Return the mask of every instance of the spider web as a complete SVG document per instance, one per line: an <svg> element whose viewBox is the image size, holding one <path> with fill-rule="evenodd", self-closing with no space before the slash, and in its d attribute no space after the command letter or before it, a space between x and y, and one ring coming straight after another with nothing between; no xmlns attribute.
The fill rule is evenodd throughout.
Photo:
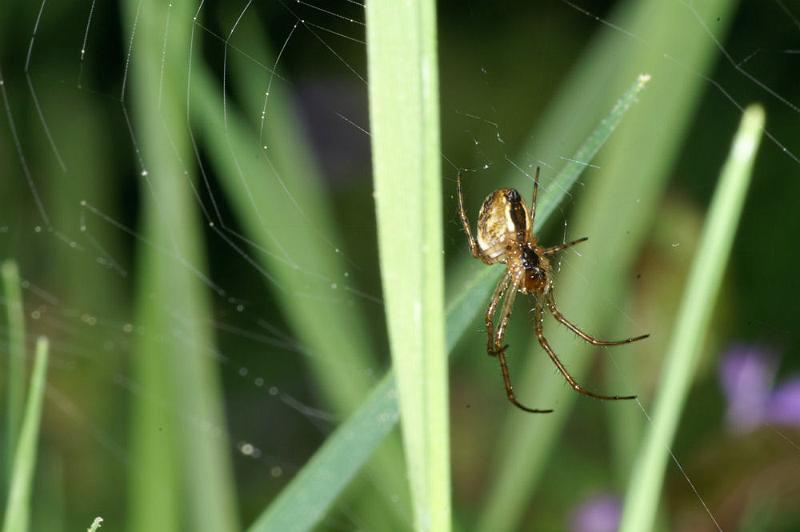
<svg viewBox="0 0 800 532"><path fill-rule="evenodd" d="M125 486L136 470L130 423L137 404L158 405L181 423L224 446L233 458L240 523L249 525L339 423L348 380L375 385L388 365L371 193L363 4L354 0L327 2L197 2L188 21L181 3L156 7L150 2L63 4L45 0L37 4L15 2L1 15L0 94L2 101L0 247L20 265L29 347L41 333L50 337L52 349L37 489L34 529L85 527L99 514L109 526L127 521ZM609 333L650 329L656 316L671 319L667 310L649 310L650 283L676 281L662 270L686 270L696 232L741 110L754 99L764 103L769 121L759 165L768 170L755 182L734 257L735 277L722 300L739 299L735 311L725 312L709 350L742 338L784 348L787 374L798 369L795 288L763 284L764 279L788 279L793 257L783 244L796 223L792 203L800 154L797 138L796 68L800 55L800 5L782 1L741 3L725 32L693 2L674 1L685 13L688 27L703 34L719 58L708 72L693 71L689 58L658 48L664 62L701 80L701 95L645 248L632 273L644 278L631 298L610 298L601 305L620 322ZM511 174L528 185L534 167L542 166L544 188L572 153L569 145L547 152L527 147L525 138L598 34L621 36L629 49L657 49L658 35L638 33L612 15L617 6L555 0L540 6L441 5L439 9L447 253L456 257L466 248L450 193L458 168L469 178L467 205L478 206L481 197ZM727 434L710 355L689 400L711 402L712 421L688 414L672 450L664 501L674 519L667 528L727 529L762 518L764 498L750 497L750 514L719 495L724 478L711 471L728 463L713 460L710 447L722 444L731 463L745 455L744 444ZM486 361L480 329L468 333L452 375L454 442L467 442L453 449L455 512L459 520L472 520L471 507L487 499L498 448L489 438L506 409L498 370ZM563 528L588 497L625 488L608 462L611 442L590 450L575 440L597 431L613 442L613 425L597 417L615 405L580 405L558 441L569 475L547 466L540 482L559 487L523 516L529 529ZM134 365L143 344L162 349L179 369L198 356L219 375L226 416L211 424L141 377ZM161 154L177 172L166 176L155 169L136 76L154 42L160 50L157 90L146 97L168 122L172 108L171 77L177 72L186 81L178 105L189 117L182 139L169 136ZM209 312L193 313L164 293L144 293L147 253L202 288ZM610 353L602 371L588 373L594 388L612 384L640 394L638 417L647 425L655 371L640 378L621 354ZM797 466L797 434L775 426L763 448L778 449L775 459L765 452L747 456L758 466L735 477L739 494L782 460ZM593 179L603 176L603 159L591 162L543 237L555 243L575 237L570 216ZM293 309L296 303L353 312L363 331L334 331ZM345 498L322 524L327 529L370 528L374 523L355 496ZM328 334L354 335L368 358L331 357L307 335L317 326ZM404 495L390 490L370 468L360 481L394 506L397 522L410 527ZM562 266L608 262L599 245L565 254ZM190 216L176 219L161 184L177 181ZM510 334L516 345L528 342L530 323L518 306ZM147 307L159 308L174 330L156 330L145 316ZM785 481L777 493L778 515L788 514L786 499L800 487ZM147 224L146 205L168 223L162 239ZM171 43L184 27L190 27L186 57ZM188 225L206 250L195 254L183 236ZM219 126L204 126L199 115L220 116ZM188 335L198 328L208 332L200 345ZM237 132L242 123L249 133L245 151ZM581 290L592 290L592 277L578 278ZM314 170L318 184L296 180ZM523 361L511 359L512 371L522 372ZM604 101L587 86L585 99ZM670 322L655 325L668 334Z"/></svg>

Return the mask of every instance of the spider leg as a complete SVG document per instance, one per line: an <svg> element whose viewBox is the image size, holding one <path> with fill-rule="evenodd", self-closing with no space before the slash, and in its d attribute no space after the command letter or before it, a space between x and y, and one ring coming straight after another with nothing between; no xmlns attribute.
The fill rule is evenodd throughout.
<svg viewBox="0 0 800 532"><path fill-rule="evenodd" d="M583 237L572 241L549 247L541 249L541 253L545 255L551 255L559 252L569 248L583 242L587 241L589 237Z"/></svg>
<svg viewBox="0 0 800 532"><path fill-rule="evenodd" d="M617 341L607 341L598 339L590 335L583 331L565 317L557 308L552 290L546 295L548 309L556 320L560 322L585 341L593 345L600 346L614 346L627 344L648 338L650 334L646 334Z"/></svg>
<svg viewBox="0 0 800 532"><path fill-rule="evenodd" d="M507 272L498 283L495 289L491 300L487 308L485 316L485 322L487 333L487 353L491 356L495 356L494 327L494 315L501 298L506 291L511 280L511 274Z"/></svg>
<svg viewBox="0 0 800 532"><path fill-rule="evenodd" d="M457 172L457 184L458 204L459 216L464 230L467 236L470 249L472 256L481 260L485 263L489 264L493 263L488 260L479 247L472 233L464 205L462 186L461 172Z"/></svg>
<svg viewBox="0 0 800 532"><path fill-rule="evenodd" d="M530 209L531 215L531 231L533 231L534 225L537 200L539 184L540 167L538 165L534 176L534 183L532 196L532 200Z"/></svg>
<svg viewBox="0 0 800 532"><path fill-rule="evenodd" d="M510 378L509 371L505 357L505 350L507 345L497 352L497 356L499 360L503 377L506 393L509 400L516 407L526 412L533 413L550 413L554 411L551 409L535 409L527 407L520 403L515 397L512 384Z"/></svg>
<svg viewBox="0 0 800 532"><path fill-rule="evenodd" d="M630 396L609 396L597 394L582 387L570 374L551 347L543 334L543 321L544 313L541 303L537 301L535 311L535 330L537 338L540 344L561 373L573 389L582 394L596 399L607 400L626 400L635 399L636 395Z"/></svg>
<svg viewBox="0 0 800 532"><path fill-rule="evenodd" d="M515 396L505 355L507 345L500 347L505 335L507 323L512 310L517 291L517 287L521 277L514 278L510 284L512 277L509 272L500 282L490 305L490 310L494 311L503 291L505 291L505 300L500 313L500 322L494 337L494 343L492 344L492 334L488 327L492 321L487 310L487 330L489 330L489 341L488 352L490 356L496 356L499 361L505 389L508 400L519 409L531 413L550 413L553 409L533 409L525 406L518 401Z"/></svg>
<svg viewBox="0 0 800 532"><path fill-rule="evenodd" d="M505 335L508 322L513 309L513 304L517 294L517 288L522 278L521 274L515 277L508 273L507 276L511 282L506 291L505 295L505 299L499 315L499 324L496 329L492 350L496 353L502 350L501 347Z"/></svg>

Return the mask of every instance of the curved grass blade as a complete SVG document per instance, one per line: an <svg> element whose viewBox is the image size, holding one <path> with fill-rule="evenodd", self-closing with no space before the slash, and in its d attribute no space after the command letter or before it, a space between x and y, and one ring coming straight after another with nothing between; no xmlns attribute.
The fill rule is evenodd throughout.
<svg viewBox="0 0 800 532"><path fill-rule="evenodd" d="M192 186L191 152L186 113L186 88L190 38L197 2L162 2L158 0L127 0L122 7L123 20L136 52L130 67L124 112L132 111L130 127L136 131L135 149L140 154L142 198L141 231L144 235L137 256L139 276L136 289L137 322L148 333L138 337L132 364L134 379L144 392L134 396L131 435L135 473L129 476L129 531L171 530L215 531L239 529L234 486L212 330L206 325L212 321L207 289L202 231Z"/></svg>
<svg viewBox="0 0 800 532"><path fill-rule="evenodd" d="M303 120L296 104L297 88L281 77L280 51L277 55L270 49L268 30L257 17L240 18L236 31L237 51L229 50L229 78L243 112L239 114L228 108L227 127L229 140L244 140L248 145L225 145L222 135L203 134L203 139L214 154L212 160L234 205L236 216L243 221L248 238L277 257L282 251L290 255L298 268L288 268L261 252L254 257L271 274L280 276L280 291L270 286L300 344L308 347L312 355L303 359L319 388L325 392L321 399L343 420L364 400L376 381L368 369L376 366L376 358L370 350L372 344L364 306L378 304L360 299L346 290L353 280L346 272L354 266L340 249L346 249L331 208L330 195L326 191L326 178L302 124ZM363 488L348 491L349 511L362 527L376 532L396 530L407 522L410 506L400 434L396 433L382 445L363 474ZM259 224L252 214L253 203L246 201L247 194L233 192L244 184L230 163L236 157L243 172L251 172L249 155L256 156L263 169L257 176L274 174L283 184L272 183L273 193L254 196L265 224ZM220 98L214 100L220 133L225 131ZM288 189L298 207L289 210L281 190ZM330 282L311 285L308 272ZM259 69L253 65L270 65L272 72ZM206 66L202 65L198 76L207 77ZM291 34L280 50L293 44ZM200 90L195 96L204 98L210 91ZM261 192L261 186L253 185L250 191ZM297 298L312 290L313 297ZM209 121L209 114L204 112L203 121ZM331 360L336 360L336 368L332 371ZM333 297L319 297L326 292Z"/></svg>
<svg viewBox="0 0 800 532"><path fill-rule="evenodd" d="M369 459L372 453L395 426L399 416L393 375L389 373L383 378L359 408L325 442L259 518L247 529L253 532L266 532L276 530L288 532L311 530L322 520L334 500L346 487L358 471Z"/></svg>
<svg viewBox="0 0 800 532"><path fill-rule="evenodd" d="M21 423L24 397L25 353L25 328L24 313L18 268L12 260L2 263L2 276L9 336L7 384L7 415L5 424L6 430L4 446L4 454L3 479L1 494L5 497L11 478L13 459Z"/></svg>
<svg viewBox="0 0 800 532"><path fill-rule="evenodd" d="M37 341L31 380L26 402L24 415L17 445L15 450L10 488L3 526L3 532L25 532L29 529L30 509L30 498L32 482L36 461L38 441L43 400L46 388L46 376L48 359L49 345L46 338L40 337Z"/></svg>
<svg viewBox="0 0 800 532"><path fill-rule="evenodd" d="M398 415L393 373L390 371L356 412L340 426L250 528L250 532L265 532L271 530L309 530L323 517L343 489L370 457L382 439L393 427ZM502 267L476 269L455 287L446 309L446 350L450 353L459 339L482 311L495 284L502 272ZM639 76L576 152L594 155L611 135L646 85L647 77ZM563 199L586 167L576 156L564 166L556 179L561 185L548 187L540 193L540 204L550 206L545 213L550 215ZM537 230L545 223L548 216L537 214ZM307 497L306 493L313 493L313 498ZM389 423L375 422L386 419Z"/></svg>
<svg viewBox="0 0 800 532"><path fill-rule="evenodd" d="M281 140L275 139L273 150L281 154L276 159L265 153L258 141L258 133L248 128L239 114L230 109L223 111L221 93L209 70L197 64L192 77L192 121L197 127L226 193L248 235L248 241L244 242L225 228L215 228L218 235L235 247L256 248L259 262L251 261L253 265L270 283L270 287L290 320L295 333L312 354L310 366L318 383L338 414L342 415L353 410L368 393L371 380L364 371L370 364L368 334L361 315L353 310L347 297L319 297L332 292L332 286L347 285L346 269L341 258L336 254L338 237L329 228L335 227L312 163L313 157L305 158L299 143L291 147L293 127L286 126ZM271 141L277 124L292 122L288 112L279 108L275 97L272 104L270 121L265 128ZM316 316L325 316L324 320L312 319Z"/></svg>
<svg viewBox="0 0 800 532"><path fill-rule="evenodd" d="M725 164L706 219L695 259L688 278L676 324L665 358L666 367L657 394L653 416L645 441L637 457L627 494L620 531L631 532L652 529L670 450L697 362L729 257L752 173L752 169L764 126L764 110L759 106L750 106L745 111Z"/></svg>

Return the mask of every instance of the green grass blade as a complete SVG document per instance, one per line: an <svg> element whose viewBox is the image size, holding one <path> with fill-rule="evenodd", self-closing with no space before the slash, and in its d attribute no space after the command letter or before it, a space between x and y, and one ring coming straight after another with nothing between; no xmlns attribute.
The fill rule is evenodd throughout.
<svg viewBox="0 0 800 532"><path fill-rule="evenodd" d="M617 101L609 113L593 131L574 154L571 159L582 163L567 164L556 176L549 186L564 191L569 190L584 170L584 165L592 161L600 149L610 137L620 123L624 115L637 100L638 96L650 80L650 75L641 73L636 80ZM536 224L535 231L539 231L544 221L548 220L563 196L559 195L543 195L541 201L537 202L537 222L540 215L543 222Z"/></svg>
<svg viewBox="0 0 800 532"><path fill-rule="evenodd" d="M685 401L727 264L752 173L752 168L764 126L764 110L759 106L751 106L745 112L720 178L703 230L696 257L690 272L674 331L665 358L666 367L657 395L651 426L635 463L630 485L627 494L621 527L621 532L632 532L652 529L670 450Z"/></svg>
<svg viewBox="0 0 800 532"><path fill-rule="evenodd" d="M138 142L142 196L141 230L145 243L138 249L137 322L146 333L139 336L131 369L139 391L134 398L132 420L132 465L128 527L133 531L171 530L222 531L238 529L235 495L216 359L213 355L215 341L208 325L212 321L207 284L203 283L205 260L202 238L202 228L190 182L193 178L192 157L186 117L186 89L190 39L196 2L162 2L158 0L130 0L124 3L123 15L128 34L135 33L125 107L129 111Z"/></svg>
<svg viewBox="0 0 800 532"><path fill-rule="evenodd" d="M285 530L309 530L322 517L347 483L361 468L383 438L393 427L398 415L393 373L390 371L358 410L337 429L250 529L250 532L264 532L275 529L284 530L280 525L297 522L298 527ZM493 287L503 270L499 267L491 268L482 267L458 276L459 280L452 283L446 314L446 348L448 353L452 352L457 342L484 309ZM596 153L618 125L624 114L637 99L647 80L639 76L614 106L611 113L602 120L579 149L577 153ZM537 215L537 228L541 227L555 208L565 197L586 166L573 157L559 174L570 178L556 178L560 185L549 187L540 192L540 205L551 205L541 216ZM307 516L309 520L300 520L299 516ZM375 420L390 420L386 424ZM313 492L313 498L304 495Z"/></svg>
<svg viewBox="0 0 800 532"><path fill-rule="evenodd" d="M212 164L220 177L220 182L248 236L259 247L258 259L267 268L254 264L265 277L291 323L294 332L311 353L310 366L325 397L331 401L334 410L341 415L351 411L362 401L368 391L371 380L364 371L370 362L368 334L359 312L352 310L350 299L335 292L333 286L347 285L343 261L336 253L338 237L332 230L331 215L312 164L313 156L305 160L300 147L281 144L299 138L293 136L294 126L286 128L283 139L274 138L273 151L284 154L273 158L265 153L260 144L257 130L249 128L234 108L228 107L226 124L218 83L203 65L196 64L193 72L191 93L193 122L208 149ZM279 93L270 106L271 119L266 128L268 142L278 133L274 122L290 123L292 118L279 105ZM219 227L218 234L236 246L249 247ZM298 154L293 158L285 153Z"/></svg>
<svg viewBox="0 0 800 532"><path fill-rule="evenodd" d="M331 242L338 242L319 181L315 181L314 157L299 157L296 165L285 154L302 152L302 140L292 135L293 127L281 130L276 123L290 123L290 111L280 107L287 104L284 92L274 86L265 140L280 157L271 159L281 175L275 175L260 146L257 129L248 128L241 115L232 108L228 108L226 129L219 88L207 70L198 64L193 73L192 92L193 119L227 195L251 240L268 253L258 253L256 267L270 279L268 283L300 342L309 349L308 365L325 401L342 417L349 415L366 397L375 381L364 369L370 366L368 332L358 305L340 289L334 297L318 297L333 292L331 285L345 286L348 282L343 257L330 248ZM396 494L407 502L407 490L399 441L378 455L372 475L380 488L371 495ZM398 505L382 502L374 506L383 511L383 521L389 526ZM376 518L364 516L376 529L382 523L378 512ZM284 144L298 140L289 150L283 151ZM293 202L283 194L291 190ZM292 262L281 259L286 252ZM306 293L315 297L297 297ZM302 213L295 205L302 205ZM282 179L282 185L273 179Z"/></svg>
<svg viewBox="0 0 800 532"><path fill-rule="evenodd" d="M276 58L268 42L269 37L266 27L255 17L245 17L240 20L232 43L241 53L229 51L229 79L241 103L242 118L250 117L249 132L235 134L236 138L247 139L249 145L237 147L237 151L271 158L264 168L268 171L274 168L305 214L305 221L299 215L290 223L246 224L247 236L267 250L276 241L287 242L295 260L302 258L305 262L290 270L269 260L263 252L256 257L269 272L283 272L283 290L273 291L301 345L314 346L318 355L305 358L314 379L325 392L323 399L343 420L362 402L375 384L372 373L364 370L376 366L376 357L370 351L370 328L366 321L363 301L341 289L355 280L346 273L353 263L348 264L347 251L340 253L335 249L346 249L333 212L324 174L304 127L291 85L279 77L282 67L279 61L275 73L266 72L254 65L276 66ZM376 532L397 530L406 520L410 506L400 437L397 433L382 445L363 474L366 480L364 489L350 491L348 501L357 501L357 506L344 502L362 527ZM331 293L331 297L319 302L319 291L304 303L294 302L309 286L307 270L332 281L316 289ZM269 204L281 201L281 193L258 198L262 213L277 211ZM238 215L245 221L252 206L240 200L235 203ZM229 108L228 130L245 128L244 120L234 119ZM242 180L228 172L227 189L241 188ZM324 240L313 246L303 245L322 234ZM331 359L341 367L336 371L330 371ZM298 227L305 227L311 230L299 236ZM265 90L268 86L269 97L265 109ZM303 248L300 256L295 252L298 244ZM213 142L219 142L218 137L204 137ZM244 199L244 194L229 194ZM214 156L215 165L221 160ZM264 112L263 128L260 118Z"/></svg>
<svg viewBox="0 0 800 532"><path fill-rule="evenodd" d="M46 388L46 376L48 359L49 345L46 338L41 337L37 340L34 362L28 394L18 442L14 455L13 472L3 526L3 532L25 532L29 529L30 509L30 496L37 455L38 440L43 400Z"/></svg>
<svg viewBox="0 0 800 532"><path fill-rule="evenodd" d="M212 156L211 161L248 239L271 253L253 253L253 258L276 279L278 286L266 283L301 345L311 348L305 360L325 404L343 420L362 402L376 382L370 370L377 364L370 350L370 329L365 317L363 300L346 290L355 280L346 273L354 266L337 225L323 175L296 104L294 87L281 77L282 65L279 61L275 73L266 70L276 66L276 58L270 46L268 30L256 17L246 16L239 20L228 50L228 91L238 97L228 101L227 136L219 88L205 82L209 75L203 64L194 72L199 86L191 92L198 101L196 123L217 125L211 128L200 127L202 139ZM396 530L406 518L404 510L410 506L399 433L377 452L365 474L364 490L352 490L348 501L357 501L358 509L345 501L354 519L370 530ZM231 20L237 20L241 6L232 6ZM280 258L284 253L291 258L293 268ZM265 92L268 86L269 96L265 106Z"/></svg>
<svg viewBox="0 0 800 532"><path fill-rule="evenodd" d="M267 532L272 530L303 531L312 529L325 515L335 500L368 460L384 438L394 429L399 416L396 387L393 371L389 371L357 410L334 432L249 529L249 532ZM497 276L492 269L485 268L460 289L447 307L447 351L451 352L458 340L477 316L476 310L489 297L492 288L490 280Z"/></svg>
<svg viewBox="0 0 800 532"><path fill-rule="evenodd" d="M431 0L410 3L370 2L366 4L370 123L380 263L390 345L399 398L404 446L417 530L448 531L451 527L447 356L445 345L443 233L442 222L442 189L439 129L439 99L435 3Z"/></svg>
<svg viewBox="0 0 800 532"><path fill-rule="evenodd" d="M267 532L275 530L294 532L311 530L322 520L335 499L351 481L362 465L366 463L376 448L395 426L398 416L398 407L394 387L394 378L388 373L374 389L359 409L350 416L346 422L338 427L334 437L329 437L323 445L304 466L267 509L249 528L249 532Z"/></svg>
<svg viewBox="0 0 800 532"><path fill-rule="evenodd" d="M25 360L25 328L24 313L18 269L13 260L2 263L2 274L5 297L9 337L7 385L7 399L6 438L4 444L4 460L2 494L5 494L7 489L10 484L14 454L21 422L24 396Z"/></svg>

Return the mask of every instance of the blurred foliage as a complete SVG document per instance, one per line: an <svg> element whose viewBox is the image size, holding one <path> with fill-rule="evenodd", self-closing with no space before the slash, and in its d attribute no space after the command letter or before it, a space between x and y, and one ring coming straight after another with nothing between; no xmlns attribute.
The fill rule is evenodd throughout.
<svg viewBox="0 0 800 532"><path fill-rule="evenodd" d="M259 42L231 30L241 12L218 0L204 3L197 24L188 23L198 6L165 9L154 28L140 24L150 2L105 3L11 2L0 11L0 258L16 260L22 279L28 354L39 334L50 337L50 358L34 489L33 530L82 530L99 514L108 528L122 529L133 523L127 488L134 475L159 475L136 464L131 423L135 404L155 400L131 368L141 340L178 347L161 351L173 367L167 386L198 387L179 362L190 353L189 342L160 342L176 329L151 330L134 309L146 299L142 256L154 252L145 205L170 210L167 198L148 185L148 179L179 180L196 215L168 225L160 245L174 252L177 225L202 237L205 256L188 261L209 275L207 284L171 254L160 254L172 274L198 280L210 305L206 317L192 322L213 340L200 354L221 379L226 420L205 429L228 443L223 459L232 462L239 523L249 525L344 418L331 396L338 384L322 383L320 375L344 375L343 395L377 383L388 365L370 173L364 34L363 9L357 2L253 3L244 15L242 29L258 19L274 53L281 52L275 76ZM544 164L544 187L570 153L561 136L547 138L554 149L544 158L527 136L558 97L570 72L607 32L632 52L654 41L657 33L698 28L722 39L710 71L696 79L701 93L674 153L667 154L665 194L639 215L644 243L619 281L623 289L602 309L608 321L598 333L608 337L640 330L668 335L696 238L741 111L734 105L760 101L766 109L768 138L764 140L706 350L708 360L733 342L748 341L780 352L780 376L800 372L800 284L794 282L798 254L792 241L800 226L796 205L800 192L796 103L800 7L793 3L744 0L729 13L694 19L687 2L681 23L665 28L654 16L649 33L630 35L603 22L623 3L550 1L513 3L441 2L438 15L443 154L456 166L473 169L467 200L473 217L483 196L516 171L506 158L524 168ZM188 59L172 64L190 26L195 32L192 70L205 69L219 96L215 112L221 112L224 78L229 116L242 117L257 139L260 115L230 65L263 95L273 77L277 105L296 104L291 142L305 142L319 169L325 219L308 210L282 227L261 227L270 249L251 232L256 226L224 191L231 167L213 164L216 147L179 119L166 133L143 122L138 105L166 95L144 95L134 81L140 62L164 60L166 71L189 77ZM725 426L725 404L713 363L701 367L672 449L725 530L797 530L798 428L767 428L733 435ZM613 405L578 400L547 457L542 485L526 498L523 530L564 530L575 507L591 494L624 491L627 467L647 421L640 417L629 433L620 432ZM454 518L463 529L472 529L482 511L496 463L501 422L509 410L495 362L486 357L482 326L476 321L459 344L450 376ZM335 356L316 353L300 333L295 319L255 263L293 265L280 241L304 220L326 220L303 227L303 235L337 234L336 251L324 247L321 255L341 265L341 278L321 280L312 265L302 265L288 296L313 309L315 300L363 314L363 332L350 340L373 350L363 367L343 370ZM595 352L583 380L597 389L633 387L648 406L664 353L642 343L639 361ZM326 529L368 528L370 501L380 500L408 527L411 519L402 494L394 493L377 468L368 468L323 523ZM679 471L670 466L661 508L668 530L709 529L710 522ZM453 265L467 250L453 200L455 170L445 161L443 182L446 261ZM590 167L541 237L547 243L572 234L573 212L602 170ZM619 57L594 66L598 77L585 83L582 102L599 114ZM588 265L617 260L603 251L604 236L621 238L617 227L597 227L590 234L592 246L567 260ZM173 158L175 172L141 175L140 150L147 146ZM516 346L529 341L531 325L520 302L508 335ZM635 169L646 150L633 139L614 155ZM169 81L171 113L183 115L187 86ZM8 370L9 323L0 321L0 374ZM692 61L655 48L661 62L677 68ZM574 118L558 128L580 130L590 117L576 108ZM576 290L592 291L592 275L574 280ZM655 129L661 124L657 105L644 119ZM159 304L174 318L178 303L162 297ZM220 213L230 232L207 227ZM542 376L561 386L560 376L548 369ZM325 317L305 316L313 331ZM522 349L511 364L521 376ZM162 406L187 412L174 398ZM33 197L32 184L40 197L46 220ZM635 204L637 198L624 194L618 201ZM516 425L533 422L514 415Z"/></svg>

